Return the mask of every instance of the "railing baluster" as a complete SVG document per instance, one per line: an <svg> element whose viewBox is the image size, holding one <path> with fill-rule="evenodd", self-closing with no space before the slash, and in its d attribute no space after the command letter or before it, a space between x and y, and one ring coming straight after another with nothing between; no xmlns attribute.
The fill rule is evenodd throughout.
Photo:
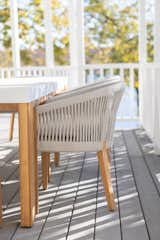
<svg viewBox="0 0 160 240"><path fill-rule="evenodd" d="M115 71L119 70L119 73L122 80L125 80L124 77L128 75L125 74L125 70L129 71L129 90L128 88L129 93L131 106L128 107L131 109L131 116L128 118L132 119L138 116L136 116L135 106L136 102L135 98L134 79L134 72L138 70L140 65L136 64L131 64L123 63L121 64L107 64L101 65L103 64L93 65L86 65L82 68L84 75L83 73L84 78L88 80L88 84L90 81L90 83L95 81L95 74L97 69L98 71L98 77L102 78L109 75L114 75ZM15 77L25 77L29 76L32 77L59 76L65 76L69 79L70 79L71 73L71 67L69 66L56 66L52 68L42 67L24 67L15 69L13 68L1 68L0 71L0 78ZM118 116L122 119L126 119L128 116L125 116L125 111L121 111L122 116Z"/></svg>
<svg viewBox="0 0 160 240"><path fill-rule="evenodd" d="M110 75L113 76L114 69L112 67L110 70Z"/></svg>
<svg viewBox="0 0 160 240"><path fill-rule="evenodd" d="M100 68L100 78L103 78L104 76L104 68Z"/></svg>
<svg viewBox="0 0 160 240"><path fill-rule="evenodd" d="M131 110L130 115L131 113L131 118L134 118L135 114L134 101L134 70L135 69L131 68L129 70L129 88L130 94L131 108L130 108Z"/></svg>
<svg viewBox="0 0 160 240"><path fill-rule="evenodd" d="M121 80L125 81L124 76L124 68L120 68L120 74Z"/></svg>
<svg viewBox="0 0 160 240"><path fill-rule="evenodd" d="M95 82L94 81L94 70L92 69L90 70L89 79L89 83Z"/></svg>

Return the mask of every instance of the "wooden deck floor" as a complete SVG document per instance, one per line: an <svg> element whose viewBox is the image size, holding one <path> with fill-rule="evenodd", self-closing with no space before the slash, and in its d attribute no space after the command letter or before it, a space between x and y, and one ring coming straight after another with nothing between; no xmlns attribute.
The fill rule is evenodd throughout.
<svg viewBox="0 0 160 240"><path fill-rule="evenodd" d="M120 131L115 133L115 138L113 152L112 168L111 166L113 183L117 206L117 211L111 213L107 211L106 203L97 160L95 153L87 154L65 154L61 155L60 167L56 168L52 165L52 175L48 190L43 192L40 186L39 192L40 212L37 217L34 226L30 229L24 229L20 228L19 220L20 216L19 199L18 157L18 147L17 135L10 145L6 140L7 133L1 127L0 152L0 175L3 180L3 218L4 222L0 230L0 240L60 240L65 239L70 240L75 239L118 240L160 240L160 157L154 155L152 144L144 131L141 129L129 131ZM39 166L39 182L41 179L41 172Z"/></svg>

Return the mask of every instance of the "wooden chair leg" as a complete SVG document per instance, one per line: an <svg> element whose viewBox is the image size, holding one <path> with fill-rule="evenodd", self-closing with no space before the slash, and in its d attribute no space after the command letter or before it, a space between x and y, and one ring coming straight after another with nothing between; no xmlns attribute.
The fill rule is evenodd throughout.
<svg viewBox="0 0 160 240"><path fill-rule="evenodd" d="M50 153L42 153L42 186L44 190L46 190L48 186L49 179L50 159Z"/></svg>
<svg viewBox="0 0 160 240"><path fill-rule="evenodd" d="M0 224L2 224L2 193L1 182L0 185Z"/></svg>
<svg viewBox="0 0 160 240"><path fill-rule="evenodd" d="M9 141L12 141L13 137L14 124L15 114L16 113L12 113L10 119L10 123L9 136Z"/></svg>
<svg viewBox="0 0 160 240"><path fill-rule="evenodd" d="M54 158L55 166L58 167L59 166L59 162L60 156L59 152L55 152L54 154Z"/></svg>
<svg viewBox="0 0 160 240"><path fill-rule="evenodd" d="M109 162L111 162L111 148L107 148L107 151Z"/></svg>
<svg viewBox="0 0 160 240"><path fill-rule="evenodd" d="M104 143L103 146L103 150L97 153L97 154L99 161L100 168L101 172L102 178L103 183L106 197L108 204L108 208L110 211L114 211L116 208L115 203L113 190L112 185L110 170L110 165L108 156L106 148L106 143Z"/></svg>

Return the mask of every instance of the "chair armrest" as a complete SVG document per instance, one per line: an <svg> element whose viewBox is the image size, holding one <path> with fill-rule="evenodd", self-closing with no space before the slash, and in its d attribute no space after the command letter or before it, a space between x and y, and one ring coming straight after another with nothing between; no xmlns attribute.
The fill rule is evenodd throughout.
<svg viewBox="0 0 160 240"><path fill-rule="evenodd" d="M119 76L114 76L114 77L107 79L95 82L96 83L87 84L83 86L69 90L67 90L58 94L55 96L50 98L48 102L53 102L51 101L55 102L61 99L65 99L69 97L75 96L89 92L92 90L95 90L102 87L102 85L106 85L106 82L108 86L113 85L119 83L117 82L121 83L123 81L121 81Z"/></svg>

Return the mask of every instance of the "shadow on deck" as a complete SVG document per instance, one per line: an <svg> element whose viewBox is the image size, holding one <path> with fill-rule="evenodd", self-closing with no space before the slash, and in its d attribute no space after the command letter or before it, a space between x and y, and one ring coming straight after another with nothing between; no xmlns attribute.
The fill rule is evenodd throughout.
<svg viewBox="0 0 160 240"><path fill-rule="evenodd" d="M0 239L5 240L13 239L16 240L26 240L30 239L34 240L43 239L49 240L72 239L97 239L105 240L109 239L120 240L145 240L149 239L154 240L160 240L160 230L160 157L154 155L152 143L142 128L137 130L119 131L115 133L111 171L117 207L117 211L113 212L108 212L106 203L97 160L95 153L86 154L82 153L78 154L62 154L61 159L60 166L56 169L53 162L51 180L47 191L42 191L41 185L39 189L39 195L40 211L36 219L34 226L30 229L24 229L20 228L19 188L18 169L18 146L16 137L11 144L1 141L0 144L0 175L3 180L3 218L4 222L0 230ZM39 183L41 181L40 159L39 161Z"/></svg>

